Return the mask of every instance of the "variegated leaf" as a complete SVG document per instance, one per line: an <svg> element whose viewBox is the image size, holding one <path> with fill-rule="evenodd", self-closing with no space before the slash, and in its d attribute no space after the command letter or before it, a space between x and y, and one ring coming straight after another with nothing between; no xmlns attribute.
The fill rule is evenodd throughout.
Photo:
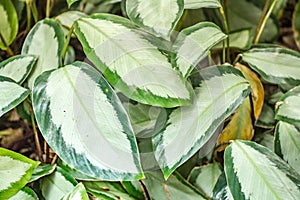
<svg viewBox="0 0 300 200"><path fill-rule="evenodd" d="M288 162L290 166L292 166L300 175L300 161L299 157L300 153L300 130L294 126L290 124L280 121L279 121L276 127L275 146L275 151L278 155L282 155L283 159Z"/></svg>
<svg viewBox="0 0 300 200"><path fill-rule="evenodd" d="M6 50L9 45L13 42L18 32L18 19L16 11L14 6L11 0L7 0L3 1L4 0L0 1L0 49Z"/></svg>
<svg viewBox="0 0 300 200"><path fill-rule="evenodd" d="M146 0L126 0L126 10L128 15L131 20L146 30L156 35L164 38L169 40L172 31L176 25L183 13L184 7L184 0L150 0L152 1Z"/></svg>
<svg viewBox="0 0 300 200"><path fill-rule="evenodd" d="M221 7L221 5L219 1L220 0L184 0L184 8L187 9L191 9L208 8L217 8Z"/></svg>
<svg viewBox="0 0 300 200"><path fill-rule="evenodd" d="M29 181L29 182L33 182L45 176L47 176L53 173L56 168L56 165L52 165L46 164L44 165L39 165L39 166L35 168Z"/></svg>
<svg viewBox="0 0 300 200"><path fill-rule="evenodd" d="M0 147L0 199L7 199L13 196L14 195L21 189L26 185L35 167L38 166L39 162L34 161L22 155L6 149Z"/></svg>
<svg viewBox="0 0 300 200"><path fill-rule="evenodd" d="M225 173L223 172L219 177L217 181L213 190L213 195L212 200L234 200L231 193L229 188L227 184Z"/></svg>
<svg viewBox="0 0 300 200"><path fill-rule="evenodd" d="M37 59L37 57L30 55L16 55L18 56L14 56L0 63L0 75L3 76L13 79L15 81L20 84L25 80L31 71Z"/></svg>
<svg viewBox="0 0 300 200"><path fill-rule="evenodd" d="M265 147L249 141L235 140L230 146L226 148L224 157L225 161L225 171L229 187L234 199L244 200L269 199L281 199L290 200L298 199L300 195L300 175L274 153Z"/></svg>
<svg viewBox="0 0 300 200"><path fill-rule="evenodd" d="M28 187L25 187L20 190L15 195L8 199L9 200L36 200L40 199L38 197L32 189Z"/></svg>
<svg viewBox="0 0 300 200"><path fill-rule="evenodd" d="M61 68L43 73L35 82L33 90L33 106L38 125L44 137L48 143L61 158L65 162L72 167L90 176L103 180L130 180L139 179L143 177L139 161L139 154L134 134L127 115L119 99L111 87L96 69L87 64L80 62L76 62Z"/></svg>
<svg viewBox="0 0 300 200"><path fill-rule="evenodd" d="M89 198L85 188L83 184L81 183L80 183L75 186L77 187L74 187L72 191L65 195L62 199L63 200L89 200Z"/></svg>
<svg viewBox="0 0 300 200"><path fill-rule="evenodd" d="M66 12L65 12L57 16L55 19L59 21L64 27L71 28L74 22L80 18L83 17L88 16L84 13L79 11L68 11Z"/></svg>
<svg viewBox="0 0 300 200"><path fill-rule="evenodd" d="M199 85L195 90L195 97L193 105L178 108L169 114L165 120L165 121L160 120L160 122L163 126L157 126L156 134L153 137L153 146L156 158L166 178L179 166L187 160L201 148L211 137L218 127L228 116L232 114L250 92L250 88L248 83L243 77L240 71L230 66L216 66L202 69L200 75L202 79Z"/></svg>
<svg viewBox="0 0 300 200"><path fill-rule="evenodd" d="M108 14L97 14L87 18L82 18L75 22L75 32L83 46L86 55L102 72L110 83L131 99L135 100L142 103L166 107L174 107L182 105L186 105L191 103L191 86L183 80L172 67L166 56L161 53L156 46L151 43L144 37L146 33L139 32L127 19Z"/></svg>
<svg viewBox="0 0 300 200"><path fill-rule="evenodd" d="M0 76L0 90L2 95L0 97L0 117L4 114L12 109L25 100L25 98L29 95L30 91L20 86L15 82L11 79L6 77Z"/></svg>
<svg viewBox="0 0 300 200"><path fill-rule="evenodd" d="M28 84L30 88L32 88L35 78L45 71L58 68L62 64L62 59L61 55L64 43L64 34L61 27L58 23L51 19L45 19L38 22L31 30L27 36L24 42L22 49L22 54L29 54L38 56L38 60L34 69L30 75L28 79Z"/></svg>
<svg viewBox="0 0 300 200"><path fill-rule="evenodd" d="M249 49L252 43L253 36L251 34L251 29L241 29L243 30L239 30L232 32L228 35L230 43L230 47L232 47L242 49ZM215 48L223 48L223 42L220 42L219 44L214 47Z"/></svg>
<svg viewBox="0 0 300 200"><path fill-rule="evenodd" d="M300 61L300 53L295 51L283 48L276 46L264 46L260 47L254 48L242 54L243 60L249 64L251 68L259 74L266 80L271 83L280 84L285 84L298 85L300 82L300 67L299 69Z"/></svg>
<svg viewBox="0 0 300 200"><path fill-rule="evenodd" d="M300 86L297 86L289 91L281 97L280 101L276 103L275 118L278 120L293 124L298 127L300 127L300 109L299 105L300 99Z"/></svg>
<svg viewBox="0 0 300 200"><path fill-rule="evenodd" d="M174 57L175 66L182 74L185 78L189 76L190 73L193 69L207 54L210 49L211 48L225 38L227 37L221 30L218 26L210 22L202 22L187 28L181 31L174 44L175 58Z"/></svg>

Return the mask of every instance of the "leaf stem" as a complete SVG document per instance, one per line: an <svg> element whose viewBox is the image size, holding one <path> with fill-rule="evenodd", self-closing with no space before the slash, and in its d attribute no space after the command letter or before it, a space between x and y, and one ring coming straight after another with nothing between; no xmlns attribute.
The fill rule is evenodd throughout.
<svg viewBox="0 0 300 200"><path fill-rule="evenodd" d="M43 161L42 154L41 146L40 143L37 130L36 127L36 125L33 110L32 112L32 108L30 112L30 113L32 125L34 134L35 142L37 150L38 156L40 161Z"/></svg>
<svg viewBox="0 0 300 200"><path fill-rule="evenodd" d="M7 44L2 34L1 33L0 31L0 40L4 45L6 47L6 51L9 56L14 56L14 53L11 49Z"/></svg>
<svg viewBox="0 0 300 200"><path fill-rule="evenodd" d="M258 43L263 31L265 26L266 26L267 21L269 18L277 2L277 0L273 0L272 5L271 2L271 0L267 0L263 9L261 17L259 21L259 23L257 27L255 36L253 42L255 44L257 44ZM270 3L271 5L270 7Z"/></svg>
<svg viewBox="0 0 300 200"><path fill-rule="evenodd" d="M62 60L64 61L67 51L71 37L74 29L74 28L73 24L69 31L65 42L64 45L62 52Z"/></svg>
<svg viewBox="0 0 300 200"><path fill-rule="evenodd" d="M230 42L229 37L228 37L227 37L226 40L226 48L225 46L225 42L223 42L224 46L223 44L223 58L222 62L224 63L226 62L226 58L227 56L227 61L230 62L230 48L229 50ZM226 14L223 8L223 7L222 5L219 9L221 15L223 20L225 32L227 35L228 36L229 35L229 26ZM227 3L226 1L225 1L224 2L225 7Z"/></svg>
<svg viewBox="0 0 300 200"><path fill-rule="evenodd" d="M27 18L27 22L26 31L24 32L28 33L30 29L31 23L31 13L30 2L27 0L26 1L26 6Z"/></svg>
<svg viewBox="0 0 300 200"><path fill-rule="evenodd" d="M46 18L49 18L51 10L51 0L47 0L46 3Z"/></svg>

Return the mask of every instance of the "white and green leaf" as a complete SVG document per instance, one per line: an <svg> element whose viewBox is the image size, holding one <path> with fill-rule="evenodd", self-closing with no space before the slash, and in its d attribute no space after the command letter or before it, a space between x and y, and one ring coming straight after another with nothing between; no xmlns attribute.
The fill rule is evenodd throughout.
<svg viewBox="0 0 300 200"><path fill-rule="evenodd" d="M213 195L213 190L216 183L218 179L222 172L221 170L221 166L217 163L213 163L211 164L206 165L199 167L195 167L191 172L189 176L189 182L195 186L201 191L202 191L207 195L205 196L212 197Z"/></svg>
<svg viewBox="0 0 300 200"><path fill-rule="evenodd" d="M75 186L77 187L74 187L72 191L71 191L62 198L62 200L89 200L89 198L85 188L83 184L81 183L80 183Z"/></svg>
<svg viewBox="0 0 300 200"><path fill-rule="evenodd" d="M1 62L0 65L0 75L3 76L10 78L17 82L19 84L23 83L33 68L34 64L36 63L37 57L32 55L18 55L10 58Z"/></svg>
<svg viewBox="0 0 300 200"><path fill-rule="evenodd" d="M46 165L39 165L39 166L35 168L29 181L29 182L33 182L45 176L47 176L51 174L55 171L56 167L56 165L44 164Z"/></svg>
<svg viewBox="0 0 300 200"><path fill-rule="evenodd" d="M275 118L282 121L293 124L298 127L300 127L300 109L299 105L300 99L300 86L297 86L289 91L281 97L280 101L277 104L277 106L275 112Z"/></svg>
<svg viewBox="0 0 300 200"><path fill-rule="evenodd" d="M250 91L250 87L247 81L243 76L240 71L230 66L216 66L207 68L200 71L201 81L198 87L195 88L195 97L193 105L178 108L171 112L163 122L163 119L159 120L161 125L156 127L155 134L152 139L155 156L166 178L179 166L182 164L198 151L202 147L207 143L218 127L226 118L232 114L248 95Z"/></svg>
<svg viewBox="0 0 300 200"><path fill-rule="evenodd" d="M219 1L220 0L184 0L184 8L187 9L191 9L208 8L217 8L221 7L221 5Z"/></svg>
<svg viewBox="0 0 300 200"><path fill-rule="evenodd" d="M29 187L25 187L20 190L15 195L8 199L9 200L37 200L39 199L35 192L30 188Z"/></svg>
<svg viewBox="0 0 300 200"><path fill-rule="evenodd" d="M228 37L230 42L230 47L232 47L242 49L249 49L252 44L252 41L253 37L251 33L251 29L243 29L241 30L237 30L233 32L229 33ZM221 42L214 46L214 48L223 48L223 42Z"/></svg>
<svg viewBox="0 0 300 200"><path fill-rule="evenodd" d="M3 1L4 0L0 1L0 49L5 50L9 47L9 46L14 40L15 39L18 32L18 20L17 13L13 4L11 1L12 0L7 0Z"/></svg>
<svg viewBox="0 0 300 200"><path fill-rule="evenodd" d="M146 39L148 35L139 31L133 26L129 20L116 16L108 14L96 14L88 18L82 18L75 22L75 32L83 46L86 55L102 72L110 83L128 97L141 103L165 107L174 107L183 105L187 105L191 103L191 86L184 80L180 76L172 67L167 58L159 49Z"/></svg>
<svg viewBox="0 0 300 200"><path fill-rule="evenodd" d="M24 101L29 94L30 92L29 90L20 86L15 82L11 79L6 77L0 76L0 90L2 94L0 97L0 117L4 114L9 111L15 107L23 101Z"/></svg>
<svg viewBox="0 0 300 200"><path fill-rule="evenodd" d="M250 66L255 71L262 76L262 78L271 83L278 84L285 84L298 85L300 82L300 67L299 69L300 61L300 53L292 50L276 46L263 46L261 47L257 47L250 50L242 54L243 61L247 62Z"/></svg>
<svg viewBox="0 0 300 200"><path fill-rule="evenodd" d="M45 71L52 70L50 69L55 69L62 65L62 51L64 43L64 34L60 25L52 19L45 19L38 22L31 30L28 34L24 42L22 49L22 55L27 54L34 55L38 56L38 60L34 69L28 78L28 82L29 88L32 88L35 78Z"/></svg>
<svg viewBox="0 0 300 200"><path fill-rule="evenodd" d="M221 30L218 26L210 22L201 22L193 26L187 28L181 31L174 44L175 58L173 58L175 63L175 68L177 68L185 78L187 78L196 65L203 59L207 56L209 50L215 45L227 37Z"/></svg>
<svg viewBox="0 0 300 200"><path fill-rule="evenodd" d="M76 20L77 20L82 17L86 17L87 16L85 13L78 11L71 10L73 11L68 11L61 14L55 17L55 19L59 21L63 26L68 28L70 29Z"/></svg>
<svg viewBox="0 0 300 200"><path fill-rule="evenodd" d="M96 178L103 180L135 180L143 177L140 165L138 149L133 131L128 116L119 99L111 87L97 70L85 63L80 62L76 62L71 65L44 73L36 79L33 91L33 106L37 122L44 138L61 159L73 168L90 176ZM61 95L61 91L64 91L64 96Z"/></svg>
<svg viewBox="0 0 300 200"><path fill-rule="evenodd" d="M160 36L170 41L170 36L172 32L183 13L184 7L184 0L150 0L152 1L146 0L126 0L126 9L128 17L135 23L151 33L155 35Z"/></svg>
<svg viewBox="0 0 300 200"><path fill-rule="evenodd" d="M282 160L274 153L270 150L254 142L235 140L230 146L226 148L224 157L225 161L225 170L227 182L234 199L244 200L265 199L283 199L287 200L298 199L300 195L300 175L285 162Z"/></svg>
<svg viewBox="0 0 300 200"><path fill-rule="evenodd" d="M22 155L6 149L2 148L0 148L0 178L1 176L0 183L0 199L7 199L13 196L14 195L26 185L29 180L34 169L34 168L38 166L39 162L34 161Z"/></svg>
<svg viewBox="0 0 300 200"><path fill-rule="evenodd" d="M300 131L294 126L285 122L279 121L276 127L275 144L275 150L278 155L282 155L283 159L300 174L300 161L299 157L300 153Z"/></svg>

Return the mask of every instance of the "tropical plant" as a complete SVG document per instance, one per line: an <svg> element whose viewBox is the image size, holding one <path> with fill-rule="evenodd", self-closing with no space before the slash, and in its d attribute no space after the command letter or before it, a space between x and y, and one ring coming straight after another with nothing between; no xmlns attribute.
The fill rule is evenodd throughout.
<svg viewBox="0 0 300 200"><path fill-rule="evenodd" d="M292 44L284 42L280 33L283 26L278 24L290 3L285 0L222 0L151 0L57 0L37 1L6 0L0 2L0 92L0 178L0 199L184 199L300 199L300 140L299 136L300 118L300 52L290 49L300 44L300 2L296 5L291 23L293 30Z"/></svg>

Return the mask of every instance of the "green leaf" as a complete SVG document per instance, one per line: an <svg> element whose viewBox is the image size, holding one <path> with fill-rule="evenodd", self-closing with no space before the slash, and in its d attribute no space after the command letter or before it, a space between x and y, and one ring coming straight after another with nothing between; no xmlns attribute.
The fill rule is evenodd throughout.
<svg viewBox="0 0 300 200"><path fill-rule="evenodd" d="M0 148L0 178L1 176L0 183L0 199L6 199L13 196L14 195L21 189L26 185L35 167L39 166L39 162L34 161L22 155L6 149L2 148Z"/></svg>
<svg viewBox="0 0 300 200"><path fill-rule="evenodd" d="M25 187L20 190L15 195L8 199L9 200L36 200L40 199L38 197L32 189L28 187Z"/></svg>
<svg viewBox="0 0 300 200"><path fill-rule="evenodd" d="M156 133L153 137L153 146L156 158L166 178L179 166L182 164L198 151L202 146L206 144L221 123L236 110L236 109L248 95L250 91L250 87L247 81L243 77L240 71L230 66L214 66L201 70L200 75L202 79L198 87L195 88L195 97L193 105L178 108L169 114L165 121L160 120L159 122L165 125L157 128Z"/></svg>
<svg viewBox="0 0 300 200"><path fill-rule="evenodd" d="M299 1L296 5L293 15L292 23L293 27L294 35L295 40L298 47L299 49L300 47L300 3Z"/></svg>
<svg viewBox="0 0 300 200"><path fill-rule="evenodd" d="M124 189L132 196L137 199L141 199L141 200L145 198L143 189L141 183L138 181L122 181L121 183Z"/></svg>
<svg viewBox="0 0 300 200"><path fill-rule="evenodd" d="M59 21L63 26L68 28L70 29L76 20L77 20L82 17L86 17L87 15L85 13L78 11L68 11L66 12L65 12L55 17L55 19Z"/></svg>
<svg viewBox="0 0 300 200"><path fill-rule="evenodd" d="M176 62L176 66L185 78L189 76L190 73L199 62L207 56L209 50L215 45L227 37L221 30L218 26L210 22L201 22L197 24L187 28L181 31L174 44L175 57L173 62Z"/></svg>
<svg viewBox="0 0 300 200"><path fill-rule="evenodd" d="M275 125L275 116L274 109L270 106L268 104L264 103L261 113L261 114L258 119L255 125L259 127L266 128L273 128Z"/></svg>
<svg viewBox="0 0 300 200"><path fill-rule="evenodd" d="M232 32L228 35L230 43L230 47L238 48L243 50L245 49L249 49L252 43L253 36L251 34L251 29L243 29L241 30L237 30L233 32ZM214 47L215 48L223 48L223 42L221 42Z"/></svg>
<svg viewBox="0 0 300 200"><path fill-rule="evenodd" d="M281 97L280 101L276 103L275 118L278 120L293 124L298 127L300 127L300 109L299 105L300 97L300 86L297 86L289 91Z"/></svg>
<svg viewBox="0 0 300 200"><path fill-rule="evenodd" d="M59 167L57 167L55 172L50 175L43 178L39 180L39 183L42 196L47 200L55 200L63 198L64 196L74 189L77 184L76 180L72 177L70 176L63 170Z"/></svg>
<svg viewBox="0 0 300 200"><path fill-rule="evenodd" d="M110 83L128 97L141 103L166 107L174 107L183 105L187 105L191 103L191 86L177 74L177 71L173 69L166 56L161 53L158 48L151 43L146 39L148 35L137 30L127 19L108 14L99 14L86 18L82 18L75 22L75 32L83 46L86 55L102 72Z"/></svg>
<svg viewBox="0 0 300 200"><path fill-rule="evenodd" d="M0 1L0 49L5 50L6 50L9 45L13 42L18 32L18 19L16 11L14 6L11 0L7 0L3 1L4 0Z"/></svg>
<svg viewBox="0 0 300 200"><path fill-rule="evenodd" d="M271 83L278 84L287 84L296 85L300 83L300 70L299 66L300 62L300 53L292 50L283 48L276 46L264 46L260 47L254 48L242 54L243 60L249 64L251 68L259 74L267 81Z"/></svg>
<svg viewBox="0 0 300 200"><path fill-rule="evenodd" d="M143 177L140 165L138 150L134 134L127 115L119 99L111 87L96 69L85 63L80 62L76 62L71 65L44 73L36 79L33 91L33 106L37 122L44 138L52 148L60 157L64 161L73 168L95 178L103 180L135 180ZM64 95L62 96L60 91L64 91Z"/></svg>
<svg viewBox="0 0 300 200"><path fill-rule="evenodd" d="M64 43L64 34L61 27L58 23L51 19L45 19L38 22L31 30L28 34L24 42L22 49L22 54L29 54L38 56L38 60L33 70L28 79L29 88L32 88L35 78L45 71L58 68L61 64L62 60L61 56Z"/></svg>
<svg viewBox="0 0 300 200"><path fill-rule="evenodd" d="M206 194L206 196L212 197L213 193L213 189L218 179L222 172L221 170L221 166L217 163L214 163L206 165L199 167L195 167L191 172L189 176L189 182L195 186Z"/></svg>
<svg viewBox="0 0 300 200"><path fill-rule="evenodd" d="M283 159L288 162L291 167L293 167L300 175L300 161L299 157L300 153L300 136L299 138L300 133L299 129L292 125L284 122L279 121L276 127L275 144L275 150L278 155L282 155Z"/></svg>
<svg viewBox="0 0 300 200"><path fill-rule="evenodd" d="M29 181L29 182L33 182L45 176L52 174L56 168L56 165L52 165L47 164L43 165L39 165L39 166L35 168Z"/></svg>
<svg viewBox="0 0 300 200"><path fill-rule="evenodd" d="M184 199L193 200L205 200L206 198L200 194L200 192L190 184L182 177L177 173L174 173L176 174L170 176L170 178L166 181L163 176L160 171L156 171L152 172L149 172L145 173L146 179L142 180L146 187L149 194L152 199L165 199L180 200Z"/></svg>
<svg viewBox="0 0 300 200"><path fill-rule="evenodd" d="M223 172L219 177L217 181L213 190L213 195L212 199L215 200L234 200L231 193L229 188L227 184L225 173Z"/></svg>
<svg viewBox="0 0 300 200"><path fill-rule="evenodd" d="M18 84L22 84L25 80L31 71L35 63L36 63L37 57L30 55L17 55L5 60L0 63L0 75L3 76L10 78L17 82Z"/></svg>
<svg viewBox="0 0 300 200"><path fill-rule="evenodd" d="M77 187L74 187L72 191L65 195L62 199L63 200L89 200L89 198L85 188L83 184L81 183L80 183L75 186Z"/></svg>
<svg viewBox="0 0 300 200"><path fill-rule="evenodd" d="M220 0L184 0L184 8L187 9L191 9L208 8L217 8L221 7L221 5L219 1Z"/></svg>
<svg viewBox="0 0 300 200"><path fill-rule="evenodd" d="M0 97L0 117L4 114L9 111L15 107L23 101L24 101L29 94L30 92L29 90L24 88L20 86L11 79L6 77L0 76L0 90L2 94Z"/></svg>
<svg viewBox="0 0 300 200"><path fill-rule="evenodd" d="M69 8L73 3L74 3L80 0L66 0L66 1L68 5Z"/></svg>
<svg viewBox="0 0 300 200"><path fill-rule="evenodd" d="M283 199L288 200L297 199L300 195L300 175L295 172L291 167L277 156L277 155L267 148L250 141L242 141L236 140L226 149L224 157L225 161L225 171L229 187L234 199L244 200L265 199Z"/></svg>
<svg viewBox="0 0 300 200"><path fill-rule="evenodd" d="M184 7L184 0L162 0L164 1L158 0L126 0L126 9L128 17L134 22L149 32L162 37L169 40L172 32L183 13Z"/></svg>

